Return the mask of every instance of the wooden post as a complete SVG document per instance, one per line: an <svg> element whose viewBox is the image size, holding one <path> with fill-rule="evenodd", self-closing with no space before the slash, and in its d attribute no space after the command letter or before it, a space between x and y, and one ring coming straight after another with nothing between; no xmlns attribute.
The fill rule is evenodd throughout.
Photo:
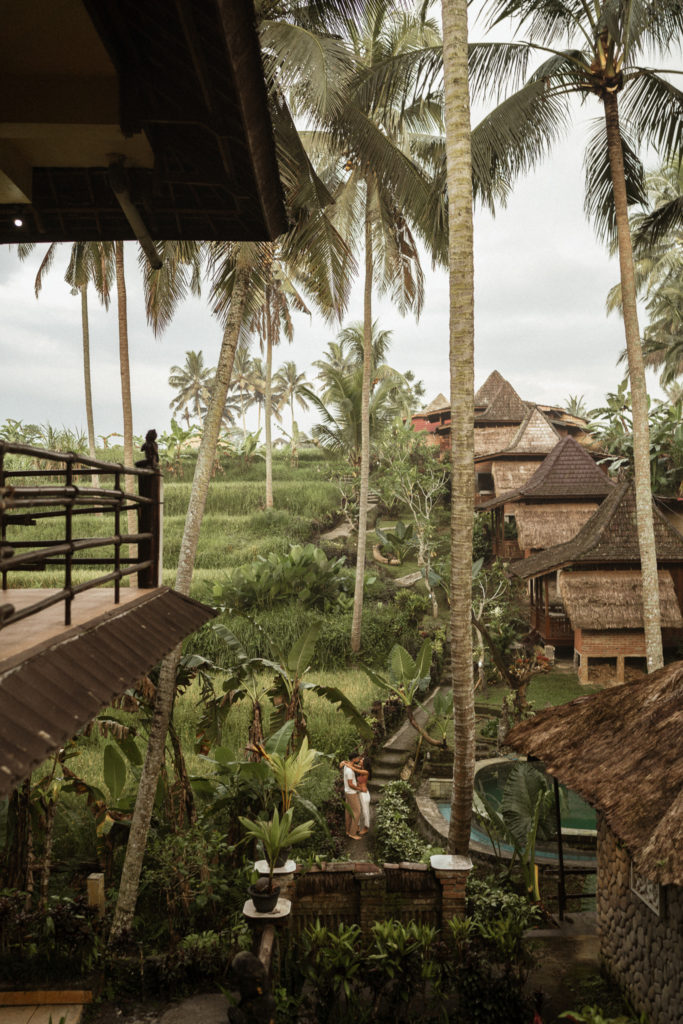
<svg viewBox="0 0 683 1024"><path fill-rule="evenodd" d="M88 906L97 908L97 915L100 920L104 917L106 903L105 898L104 873L91 873L87 879L87 886Z"/></svg>
<svg viewBox="0 0 683 1024"><path fill-rule="evenodd" d="M138 560L142 561L152 560L152 565L138 573L138 585L141 589L154 588L160 585L161 550L161 499L162 477L158 470L154 474L142 475L138 478L138 488L140 496L151 499L152 504L144 503L139 507L139 533L152 533L152 540L142 540L138 546Z"/></svg>
<svg viewBox="0 0 683 1024"><path fill-rule="evenodd" d="M617 683L624 683L625 679L625 655L618 655L616 661L616 679Z"/></svg>

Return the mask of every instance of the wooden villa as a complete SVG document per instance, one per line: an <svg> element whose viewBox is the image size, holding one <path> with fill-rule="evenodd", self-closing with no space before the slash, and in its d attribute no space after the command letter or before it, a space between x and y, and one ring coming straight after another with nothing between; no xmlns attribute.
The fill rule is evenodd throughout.
<svg viewBox="0 0 683 1024"><path fill-rule="evenodd" d="M549 772L593 806L598 813L597 925L602 959L607 970L627 994L637 1011L646 1014L650 1024L680 1024L683 1004L683 718L683 662L679 661L636 681L542 711L509 732L506 742L518 752L542 761Z"/></svg>
<svg viewBox="0 0 683 1024"><path fill-rule="evenodd" d="M535 552L570 540L590 518L614 486L586 449L579 444L569 435L558 442L532 474L515 488L504 491L497 490L498 496L479 505L480 511L490 513L493 554L507 560L529 556ZM511 522L515 522L517 539L505 538L505 526Z"/></svg>
<svg viewBox="0 0 683 1024"><path fill-rule="evenodd" d="M548 644L573 647L579 666L579 678L588 683L589 658L616 658L617 680L623 683L625 658L645 658L645 649L634 485L628 481L616 485L598 509L571 540L539 552L511 565L511 572L529 582L530 622ZM663 643L672 647L679 639L683 621L683 538L654 507L655 539L659 572Z"/></svg>
<svg viewBox="0 0 683 1024"><path fill-rule="evenodd" d="M508 381L497 371L493 371L474 395L474 443L477 503L517 486L529 477L562 437L571 434L580 438L584 436L585 421L553 406L542 406L523 400ZM450 443L451 408L447 399L441 392L426 408L413 415L412 420L415 431L427 430L431 441L446 452Z"/></svg>
<svg viewBox="0 0 683 1024"><path fill-rule="evenodd" d="M151 5L132 0L73 0L63 5L44 0L10 0L2 5L0 47L3 102L0 148L0 243L138 239L153 266L161 265L153 239L273 240L287 226L252 0L198 0L191 4L160 0ZM0 441L0 797L18 785L42 761L191 633L214 616L214 611L161 585L161 480L151 440L144 460L131 468ZM34 589L22 587L23 571L50 571L53 586ZM102 515L102 536L86 537L80 527L83 513ZM138 530L126 532L126 511L135 510ZM76 568L100 568L84 582L77 582ZM136 578L137 589L120 586L126 576Z"/></svg>

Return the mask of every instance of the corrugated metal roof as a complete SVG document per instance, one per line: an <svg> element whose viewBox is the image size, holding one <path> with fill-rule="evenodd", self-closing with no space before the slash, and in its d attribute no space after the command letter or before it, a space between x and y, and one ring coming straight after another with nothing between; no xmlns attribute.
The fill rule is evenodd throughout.
<svg viewBox="0 0 683 1024"><path fill-rule="evenodd" d="M100 710L137 681L182 640L216 615L214 610L166 587L142 593L139 598L102 615L88 623L69 629L31 650L0 663L0 795L7 794L50 754L61 747Z"/></svg>

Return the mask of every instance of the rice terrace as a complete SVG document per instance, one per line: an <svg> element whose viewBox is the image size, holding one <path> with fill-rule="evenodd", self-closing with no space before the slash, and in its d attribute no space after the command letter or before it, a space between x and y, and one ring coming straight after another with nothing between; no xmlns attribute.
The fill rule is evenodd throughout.
<svg viewBox="0 0 683 1024"><path fill-rule="evenodd" d="M683 8L679 0L441 0L9 0L2 6L0 156L0 575L0 1024L443 1024L681 1024L683 1020L683 300Z"/></svg>

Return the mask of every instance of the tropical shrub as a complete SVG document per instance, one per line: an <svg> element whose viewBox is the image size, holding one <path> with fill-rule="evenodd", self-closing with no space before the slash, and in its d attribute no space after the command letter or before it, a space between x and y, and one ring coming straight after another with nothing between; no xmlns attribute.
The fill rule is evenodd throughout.
<svg viewBox="0 0 683 1024"><path fill-rule="evenodd" d="M323 611L343 603L345 597L352 592L353 580L342 559L329 560L321 549L312 544L292 546L287 555L269 554L267 558L260 557L250 565L236 569L228 579L214 585L213 596L215 604L242 612L273 607L278 604L295 602L307 608L314 608Z"/></svg>
<svg viewBox="0 0 683 1024"><path fill-rule="evenodd" d="M393 781L384 787L375 822L375 846L376 854L380 861L397 863L403 861L422 861L429 853L431 849L412 827L416 819L414 795L410 786L404 781Z"/></svg>

